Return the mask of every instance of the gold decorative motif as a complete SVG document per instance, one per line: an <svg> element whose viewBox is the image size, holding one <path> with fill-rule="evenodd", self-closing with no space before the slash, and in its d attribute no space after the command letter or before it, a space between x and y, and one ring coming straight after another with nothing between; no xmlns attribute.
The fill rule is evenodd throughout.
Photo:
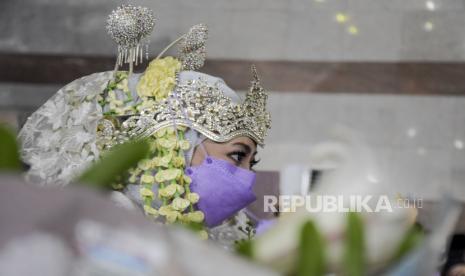
<svg viewBox="0 0 465 276"><path fill-rule="evenodd" d="M175 89L168 98L154 103L154 105L144 110L138 115L132 116L122 123L121 132L129 138L144 138L152 135L159 130L174 124L193 128L212 140L219 142L225 142L239 136L246 136L251 138L260 145L264 146L264 139L271 124L271 117L266 108L267 95L262 87L254 66L252 70L254 79L244 101L238 104L231 101L229 97L225 96L217 83L211 84L201 78L179 83Z"/></svg>

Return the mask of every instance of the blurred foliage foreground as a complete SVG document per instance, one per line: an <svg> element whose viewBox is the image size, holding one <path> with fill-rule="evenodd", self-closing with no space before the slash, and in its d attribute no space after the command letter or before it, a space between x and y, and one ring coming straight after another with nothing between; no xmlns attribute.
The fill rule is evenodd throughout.
<svg viewBox="0 0 465 276"><path fill-rule="evenodd" d="M75 181L79 185L84 185L101 190L112 190L112 184L119 178L124 177L127 170L136 165L138 161L146 157L149 151L149 145L147 141L142 140L130 142L117 146L106 154ZM326 241L315 223L310 219L299 225L300 233L298 245L292 265L283 272L288 275L305 276L315 276L326 275L331 270L328 266ZM352 276L357 276L370 274L367 267L364 234L364 224L360 215L356 213L348 213L345 232L344 258L341 271L343 275ZM8 127L0 125L0 172L5 173L21 173L23 169L19 154L19 147L14 134ZM396 252L391 259L391 266L400 260L419 244L422 238L422 232L413 226L400 243ZM255 245L254 240L238 242L237 253L253 261L258 258L254 251Z"/></svg>

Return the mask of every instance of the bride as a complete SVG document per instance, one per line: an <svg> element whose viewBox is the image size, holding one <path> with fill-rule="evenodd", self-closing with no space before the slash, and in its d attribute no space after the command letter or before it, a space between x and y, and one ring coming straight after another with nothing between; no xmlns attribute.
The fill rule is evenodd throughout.
<svg viewBox="0 0 465 276"><path fill-rule="evenodd" d="M139 207L148 217L164 223L177 223L196 224L201 226L200 235L219 242L222 246L229 247L236 241L250 237L250 223L242 209L255 200L252 188L256 179L253 167L256 163L257 145L263 146L266 133L271 123L270 116L266 109L266 95L253 68L253 80L250 89L243 100L219 78L195 71L204 65L207 27L202 24L192 27L190 31L172 43L153 60L142 74L133 73L133 66L142 61L144 41L154 26L153 14L146 8L123 5L109 15L107 30L118 45L118 55L114 71L96 73L76 80L62 88L30 117L19 134L22 145L22 159L31 166L27 176L30 181L49 186L63 186L69 184L104 153L115 145L133 139L147 139L150 144L150 156L142 160L128 172L128 177L113 185L118 192L112 196L122 205ZM179 57L163 56L167 49L175 44L179 46ZM124 63L129 63L129 71L117 70Z"/></svg>

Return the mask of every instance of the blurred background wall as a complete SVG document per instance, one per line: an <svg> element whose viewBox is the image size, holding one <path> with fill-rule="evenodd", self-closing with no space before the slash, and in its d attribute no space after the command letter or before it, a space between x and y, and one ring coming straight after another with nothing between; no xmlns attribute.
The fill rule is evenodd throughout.
<svg viewBox="0 0 465 276"><path fill-rule="evenodd" d="M328 138L328 132L334 125L345 125L360 131L379 157L383 168L391 178L389 185L400 193L435 199L447 190L465 199L465 63L465 0L197 0L149 0L128 2L152 7L158 20L151 38L150 53L152 58L165 46L194 24L202 22L209 25L208 62L204 71L223 77L234 89L244 91L250 79L248 69L252 62L257 63L264 85L271 91L269 105L273 118L273 126L265 149L260 152L261 162L257 169L280 170L286 163L307 162L313 144ZM64 84L80 76L97 71L111 70L115 48L105 29L106 18L110 11L125 1L100 0L0 0L0 119L16 127L34 110Z"/></svg>

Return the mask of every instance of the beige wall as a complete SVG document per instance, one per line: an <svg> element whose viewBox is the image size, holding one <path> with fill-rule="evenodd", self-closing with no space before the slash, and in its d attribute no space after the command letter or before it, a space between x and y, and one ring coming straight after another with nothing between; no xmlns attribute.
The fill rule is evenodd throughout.
<svg viewBox="0 0 465 276"><path fill-rule="evenodd" d="M268 138L266 147L259 154L262 160L258 169L281 169L288 163L308 163L312 146L331 137L331 130L338 126L347 126L362 134L368 146L372 148L382 170L389 180L386 184L398 193L422 196L430 199L440 197L446 190L465 200L465 97L428 97L383 95L373 96L364 94L358 95L340 95L293 93L272 93L270 99L270 107L273 117L273 127Z"/></svg>
<svg viewBox="0 0 465 276"><path fill-rule="evenodd" d="M465 59L464 39L465 35L465 2L460 0L235 0L141 0L129 2L152 7L158 19L155 31L152 36L151 50L153 55L178 35L186 31L191 25L202 22L207 23L211 31L208 50L209 57L220 58L305 60L384 60L388 61L409 60L443 60L453 61ZM105 32L106 15L120 2L112 0L1 0L0 5L0 51L43 52L89 54L108 54L114 49L113 44ZM350 17L346 24L338 24L334 18L340 12ZM346 30L351 24L359 29L359 35L350 35ZM433 25L432 31L426 31L424 25L429 22ZM428 9L427 2L434 4L434 12Z"/></svg>

